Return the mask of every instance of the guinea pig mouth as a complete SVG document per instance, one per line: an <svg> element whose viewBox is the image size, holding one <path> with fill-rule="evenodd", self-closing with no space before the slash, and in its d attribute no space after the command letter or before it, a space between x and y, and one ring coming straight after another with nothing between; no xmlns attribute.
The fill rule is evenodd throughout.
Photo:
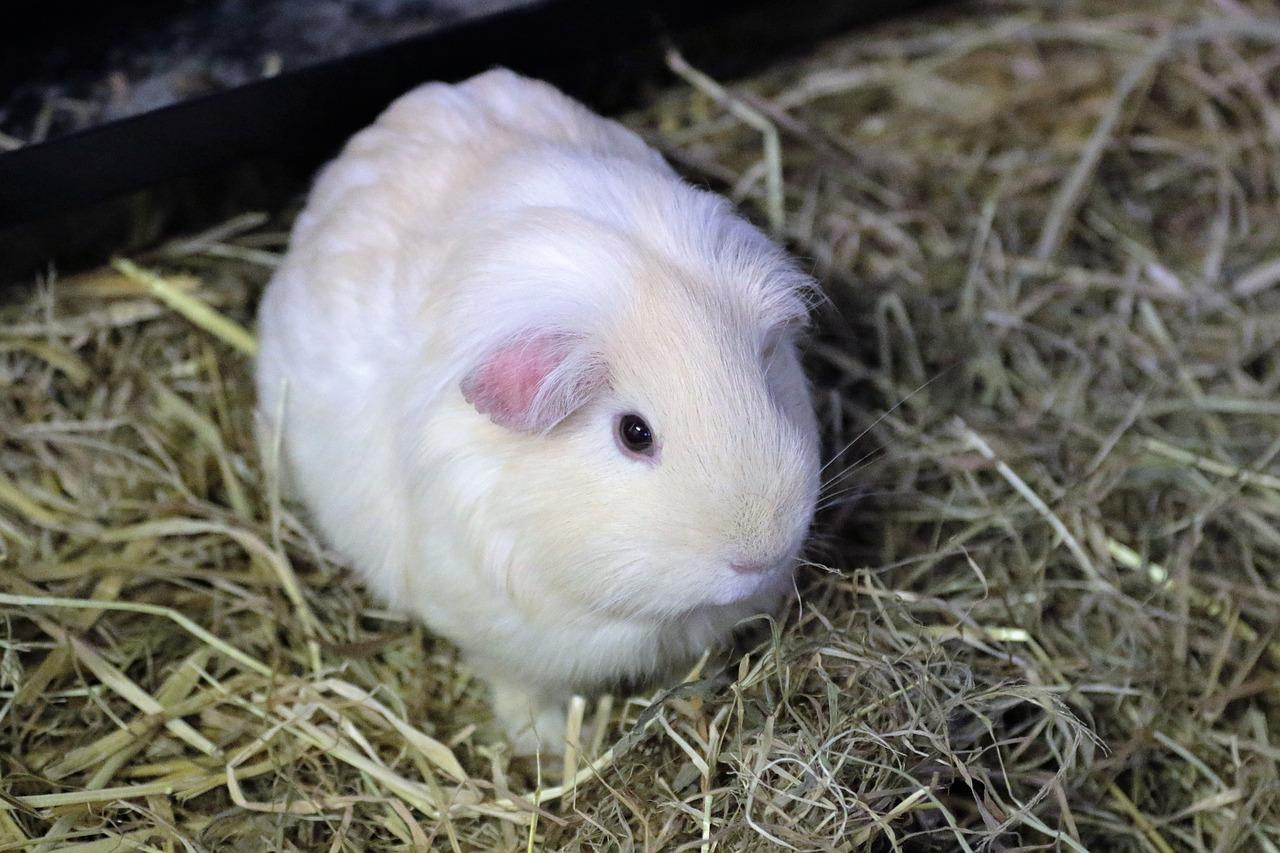
<svg viewBox="0 0 1280 853"><path fill-rule="evenodd" d="M786 568L792 561L789 559L780 561L739 561L731 562L729 568L734 572L741 575L760 575L773 574Z"/></svg>
<svg viewBox="0 0 1280 853"><path fill-rule="evenodd" d="M741 566L732 562L711 585L711 598L715 604L728 604L742 601L762 594L780 592L789 585L796 561L790 557L784 560L768 563L762 566L756 565Z"/></svg>

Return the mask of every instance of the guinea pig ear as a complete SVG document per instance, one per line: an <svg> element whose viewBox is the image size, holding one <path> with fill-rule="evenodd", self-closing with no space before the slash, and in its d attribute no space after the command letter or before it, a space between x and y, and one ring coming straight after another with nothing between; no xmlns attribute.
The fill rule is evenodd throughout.
<svg viewBox="0 0 1280 853"><path fill-rule="evenodd" d="M485 355L477 365L464 376L461 387L464 398L496 424L522 432L537 433L549 430L591 398L608 381L604 363L576 336L560 332L532 332L521 334Z"/></svg>

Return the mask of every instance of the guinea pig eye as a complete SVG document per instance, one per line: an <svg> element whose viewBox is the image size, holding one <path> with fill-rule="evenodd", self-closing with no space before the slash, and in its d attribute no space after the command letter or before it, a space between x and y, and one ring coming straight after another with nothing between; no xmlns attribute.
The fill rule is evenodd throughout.
<svg viewBox="0 0 1280 853"><path fill-rule="evenodd" d="M627 414L618 419L616 432L618 440L623 449L632 453L648 456L652 454L654 441L652 430L645 420L636 414Z"/></svg>

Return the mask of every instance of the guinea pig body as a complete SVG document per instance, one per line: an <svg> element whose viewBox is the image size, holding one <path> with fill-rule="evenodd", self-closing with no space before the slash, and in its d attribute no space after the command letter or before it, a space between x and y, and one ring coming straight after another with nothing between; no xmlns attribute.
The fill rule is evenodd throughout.
<svg viewBox="0 0 1280 853"><path fill-rule="evenodd" d="M686 185L637 135L592 113L549 86L497 69L457 85L426 84L398 100L321 172L259 311L258 411L282 440L284 473L324 537L383 599L416 615L455 644L494 688L494 707L520 750L559 748L564 698L624 681L658 677L689 663L746 617L774 609L791 588L793 568L813 514L818 478L817 426L793 339L806 320L810 282L781 251L718 197Z"/></svg>

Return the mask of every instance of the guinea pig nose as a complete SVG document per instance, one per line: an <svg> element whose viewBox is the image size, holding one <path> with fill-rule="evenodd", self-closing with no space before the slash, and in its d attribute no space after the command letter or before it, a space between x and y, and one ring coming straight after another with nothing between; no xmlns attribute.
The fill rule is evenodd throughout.
<svg viewBox="0 0 1280 853"><path fill-rule="evenodd" d="M763 574L776 566L776 563L761 561L745 560L732 562L729 567L736 573L746 575L750 575Z"/></svg>

